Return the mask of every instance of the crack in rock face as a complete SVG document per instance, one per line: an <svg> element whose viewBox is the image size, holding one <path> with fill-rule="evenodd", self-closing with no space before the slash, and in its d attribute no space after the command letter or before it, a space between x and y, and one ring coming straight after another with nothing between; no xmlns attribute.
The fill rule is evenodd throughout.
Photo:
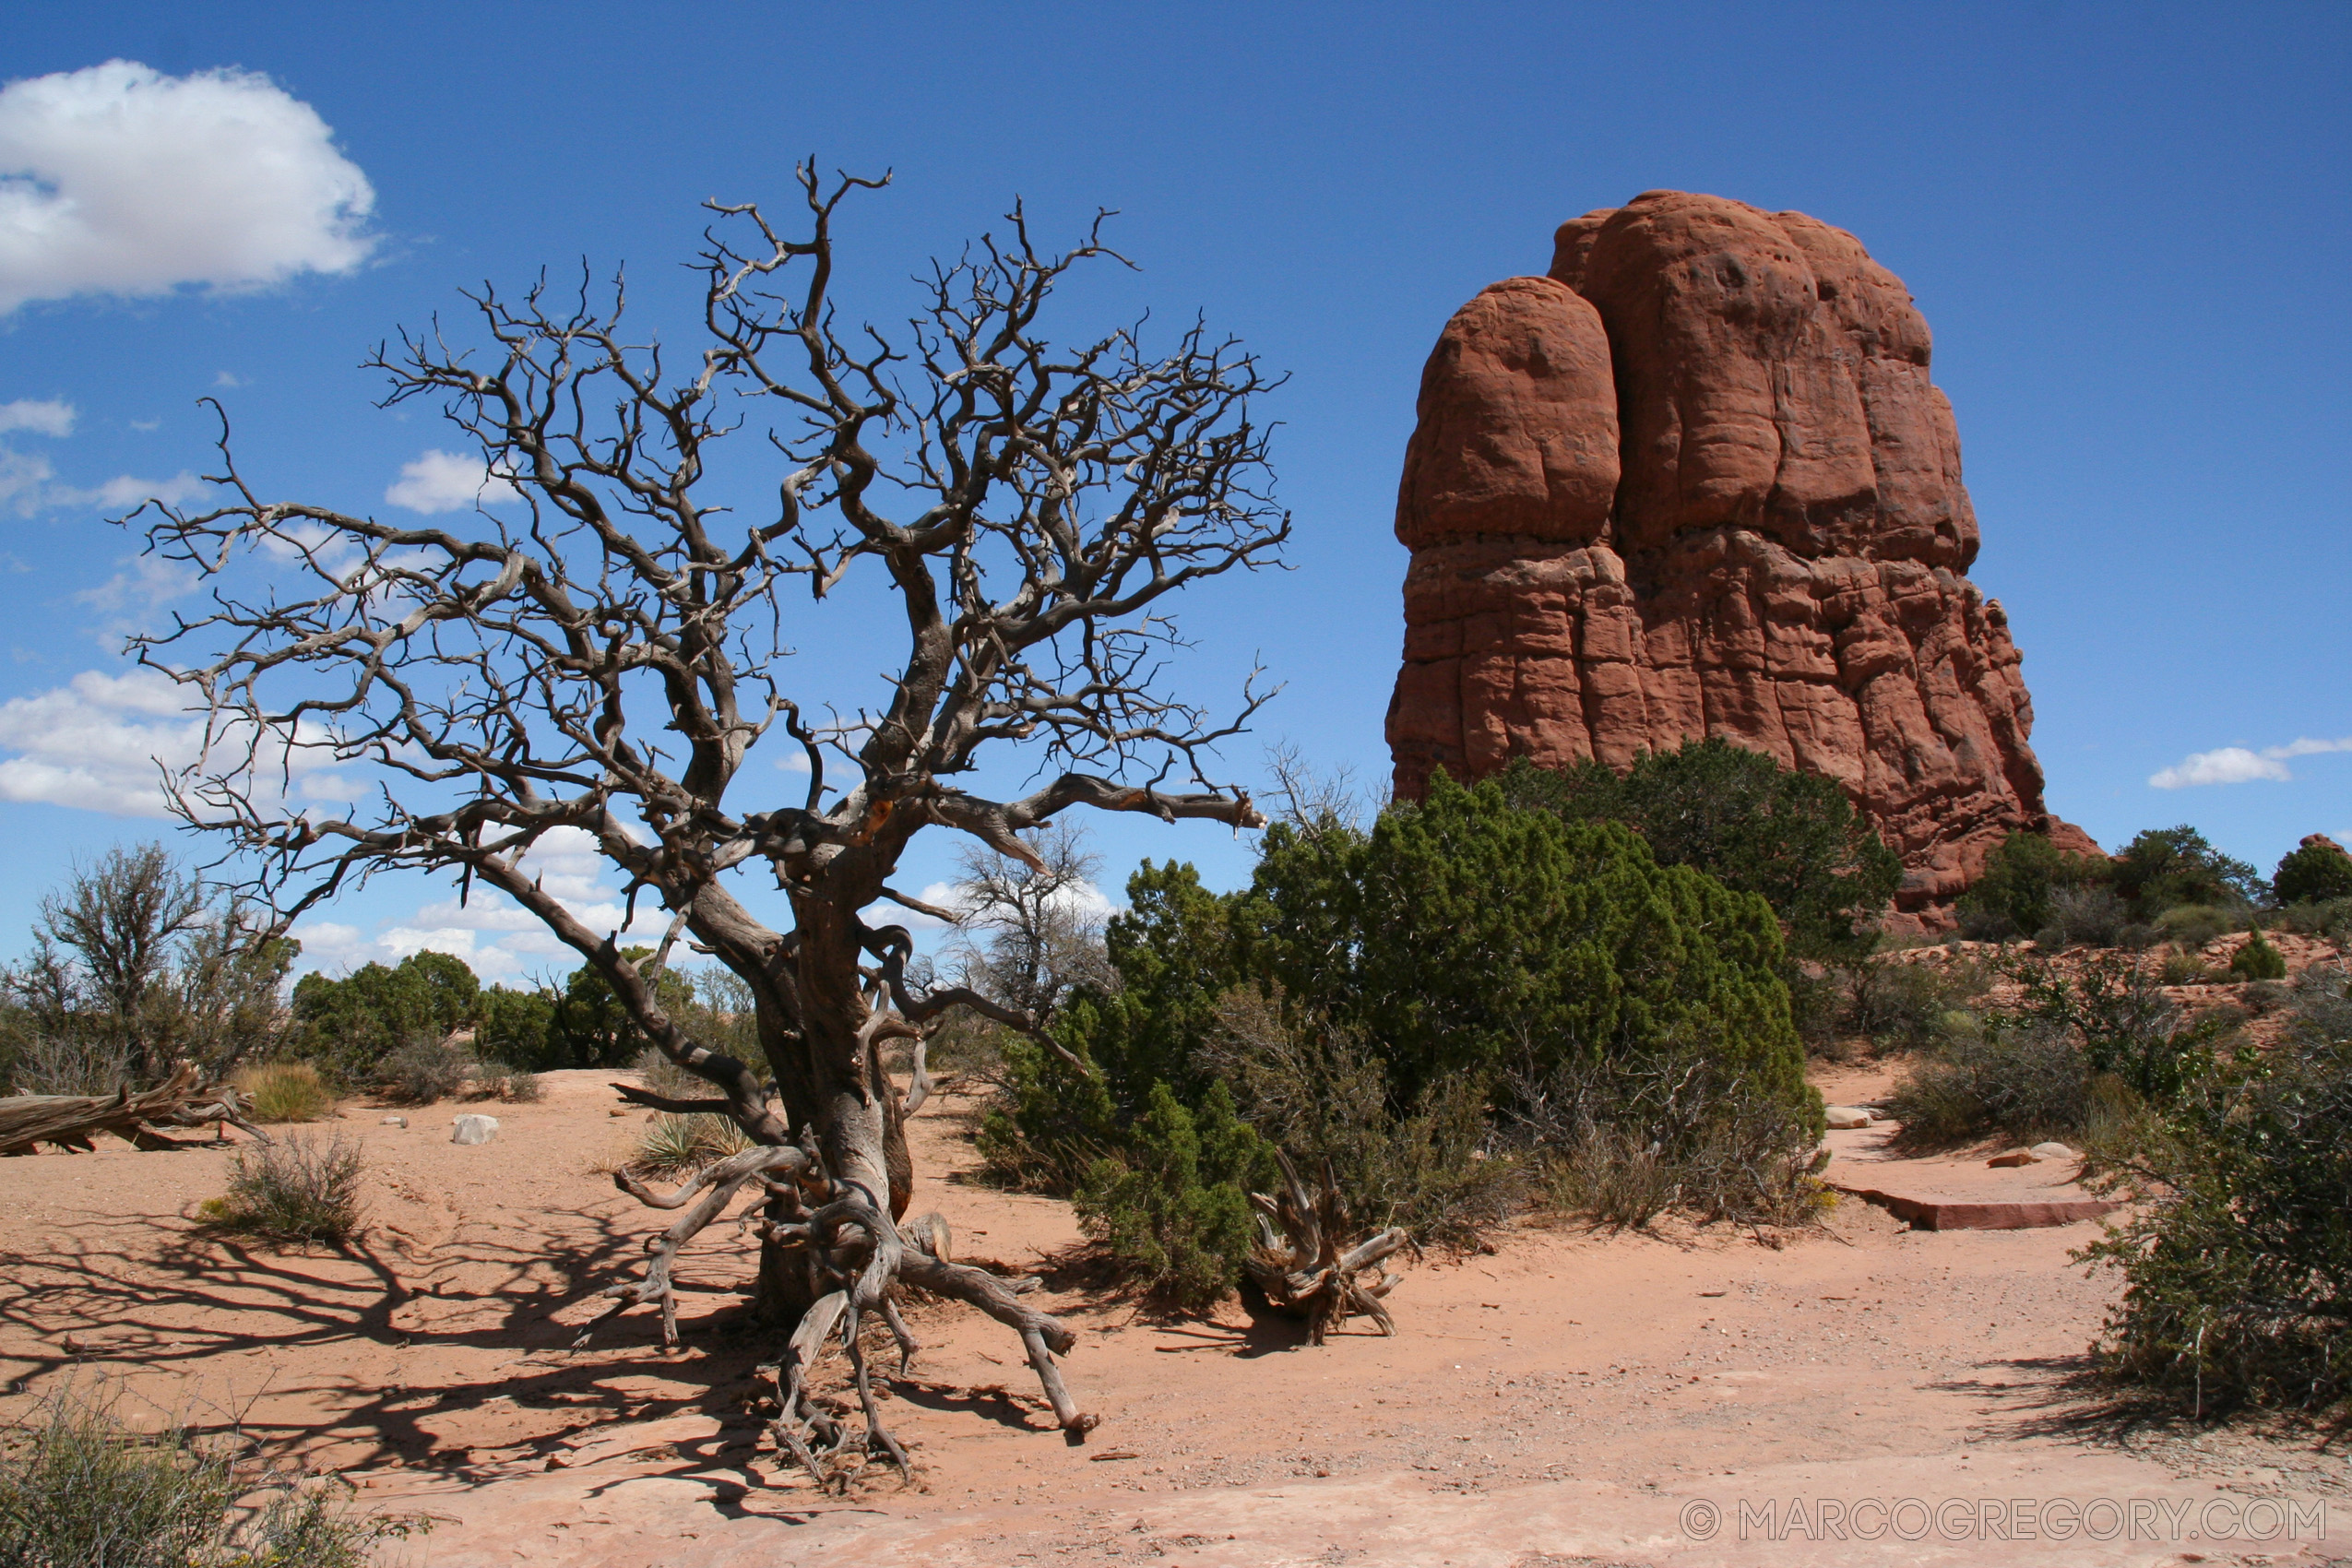
<svg viewBox="0 0 2352 1568"><path fill-rule="evenodd" d="M1963 576L1979 548L1951 406L1930 380L1930 334L1907 291L1853 236L1807 217L1706 196L1655 191L1562 225L1550 275L1491 284L1454 315L1427 362L1400 487L1395 531L1409 549L1404 660L1386 723L1399 798L1418 799L1435 767L1474 780L1522 755L1549 767L1596 758L1621 770L1638 755L1714 735L1838 782L1905 862L1897 911L1918 926L1948 924L1948 906L2011 831L2042 831L2076 852L2097 847L2044 808L2042 772L2028 743L2032 709L2004 612Z"/></svg>

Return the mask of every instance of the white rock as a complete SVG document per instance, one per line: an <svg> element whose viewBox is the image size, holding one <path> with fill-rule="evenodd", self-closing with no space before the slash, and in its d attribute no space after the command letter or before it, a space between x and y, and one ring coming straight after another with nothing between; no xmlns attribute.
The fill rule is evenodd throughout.
<svg viewBox="0 0 2352 1568"><path fill-rule="evenodd" d="M408 1124L406 1117L398 1115L387 1115L381 1118L380 1125L392 1126L405 1128Z"/></svg>
<svg viewBox="0 0 2352 1568"><path fill-rule="evenodd" d="M2057 1142L2047 1142L2031 1146L2029 1152L2043 1159L2072 1159L2080 1158L2077 1152L2066 1145Z"/></svg>
<svg viewBox="0 0 2352 1568"><path fill-rule="evenodd" d="M463 1146L476 1146L490 1143L499 1131L500 1123L496 1118L480 1114L464 1114L454 1119L453 1143Z"/></svg>
<svg viewBox="0 0 2352 1568"><path fill-rule="evenodd" d="M1832 1129L1852 1129L1868 1127L1874 1121L1871 1113L1865 1110L1854 1107L1832 1106L1825 1109L1826 1125Z"/></svg>

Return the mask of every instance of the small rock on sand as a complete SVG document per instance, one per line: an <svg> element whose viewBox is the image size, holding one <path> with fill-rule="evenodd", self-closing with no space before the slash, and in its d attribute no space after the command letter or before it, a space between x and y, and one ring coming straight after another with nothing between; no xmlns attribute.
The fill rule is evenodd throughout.
<svg viewBox="0 0 2352 1568"><path fill-rule="evenodd" d="M1825 1109L1826 1125L1832 1129L1850 1129L1869 1127L1874 1119L1869 1111L1855 1107L1833 1106Z"/></svg>
<svg viewBox="0 0 2352 1568"><path fill-rule="evenodd" d="M2041 1157L2031 1150L2021 1148L2002 1153L1988 1159L1987 1164L1992 1167L2017 1167L2039 1162Z"/></svg>
<svg viewBox="0 0 2352 1568"><path fill-rule="evenodd" d="M380 1124L405 1128L408 1124L406 1117L398 1115L387 1115L381 1118Z"/></svg>
<svg viewBox="0 0 2352 1568"><path fill-rule="evenodd" d="M495 1136L500 1127L499 1121L493 1117L470 1113L455 1117L452 1142L461 1146L475 1146L486 1144Z"/></svg>
<svg viewBox="0 0 2352 1568"><path fill-rule="evenodd" d="M2056 1160L2074 1159L2081 1158L2076 1151L2061 1142L2046 1142L2031 1146L2029 1152L2042 1159Z"/></svg>

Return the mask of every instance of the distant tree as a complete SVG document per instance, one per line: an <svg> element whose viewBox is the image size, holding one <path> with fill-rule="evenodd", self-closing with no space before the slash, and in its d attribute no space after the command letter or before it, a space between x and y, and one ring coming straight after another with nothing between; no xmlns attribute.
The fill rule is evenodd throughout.
<svg viewBox="0 0 2352 1568"><path fill-rule="evenodd" d="M2314 834L2278 862L2273 880L2274 896L2280 905L2352 897L2352 856L2328 839Z"/></svg>
<svg viewBox="0 0 2352 1568"><path fill-rule="evenodd" d="M552 1005L548 1028L550 1065L563 1067L624 1067L651 1042L598 967L585 964L573 971ZM622 950L621 956L650 979L665 1012L680 1013L693 1002L693 983L683 976L649 964L656 950L648 946L634 946Z"/></svg>
<svg viewBox="0 0 2352 1568"><path fill-rule="evenodd" d="M481 991L475 1003L475 1051L481 1058L532 1073L567 1064L553 1031L558 998L546 989L494 986Z"/></svg>
<svg viewBox="0 0 2352 1568"><path fill-rule="evenodd" d="M2181 825L2170 828L2146 830L2136 836L2116 859L2113 885L2141 921L2151 921L2168 909L2185 905L2245 906L2262 902L2271 891L2252 865L2216 850L2192 826Z"/></svg>
<svg viewBox="0 0 2352 1568"><path fill-rule="evenodd" d="M2249 941L2240 946L2232 958L2229 971L2234 978L2249 980L2279 980L2285 979L2287 972L2285 958L2257 927L2251 932Z"/></svg>
<svg viewBox="0 0 2352 1568"><path fill-rule="evenodd" d="M1516 805L1544 809L1568 821L1616 821L1641 834L1657 864L1692 866L1734 890L1764 896L1782 922L1792 952L1807 956L1835 956L1867 947L1861 929L1885 907L1902 882L1901 861L1833 780L1782 766L1769 756L1713 737L1667 751L1644 754L1621 775L1596 760L1551 772L1520 760L1500 777L1504 798Z"/></svg>
<svg viewBox="0 0 2352 1568"><path fill-rule="evenodd" d="M279 988L300 945L274 932L255 909L184 873L160 845L113 849L41 899L31 954L0 978L18 1016L11 1027L21 1051L39 1047L51 1088L59 1092L109 1092L119 1082L158 1083L182 1056L215 1072L276 1042L279 1032Z"/></svg>
<svg viewBox="0 0 2352 1568"><path fill-rule="evenodd" d="M2061 890L2101 885L2111 880L2114 866L2105 857L2068 853L2041 833L2015 832L2006 837L1956 906L1966 934L1990 938L2035 935L2054 924L2053 896Z"/></svg>
<svg viewBox="0 0 2352 1568"><path fill-rule="evenodd" d="M967 846L960 858L956 894L960 938L948 956L963 984L1042 1023L1082 984L1100 986L1111 978L1093 881L1100 860L1087 849L1083 829L1062 821L1027 836L1032 858L1021 860L984 846Z"/></svg>
<svg viewBox="0 0 2352 1568"><path fill-rule="evenodd" d="M315 972L301 979L292 990L292 1012L303 1033L303 1050L349 1082L365 1081L377 1063L400 1047L422 1041L437 1042L473 1018L480 985L469 967L453 956L427 950L411 954L392 967L372 962L340 980Z"/></svg>

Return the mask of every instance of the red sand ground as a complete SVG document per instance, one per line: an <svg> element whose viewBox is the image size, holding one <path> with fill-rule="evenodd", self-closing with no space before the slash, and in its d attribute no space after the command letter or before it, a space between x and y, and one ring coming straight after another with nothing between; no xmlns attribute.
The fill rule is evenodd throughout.
<svg viewBox="0 0 2352 1568"><path fill-rule="evenodd" d="M1161 1320L1090 1287L1066 1263L1078 1239L1066 1205L980 1186L957 1100L918 1119L919 1202L949 1217L963 1255L1049 1274L1043 1300L1080 1332L1068 1381L1103 1424L1080 1446L1053 1431L1013 1337L962 1307L918 1308L911 1323L927 1348L885 1409L919 1467L913 1488L875 1470L846 1498L820 1494L758 1442L756 1365L775 1348L742 1315L746 1255L724 1225L706 1233L683 1265L684 1349L665 1356L650 1313L624 1316L577 1354L564 1349L591 1289L623 1276L662 1218L624 1198L604 1173L640 1126L611 1116L607 1074L551 1074L542 1104L489 1108L505 1125L488 1146L450 1145L451 1105L413 1112L402 1130L355 1106L338 1125L367 1146L371 1224L353 1254L273 1253L209 1237L191 1218L224 1184L225 1152L51 1154L0 1163L0 1367L12 1413L66 1376L119 1380L129 1409L233 1412L312 1466L350 1475L364 1503L441 1521L402 1560L450 1568L531 1562L603 1568L897 1563L1413 1564L1530 1568L1577 1563L2310 1563L2352 1551L2310 1538L2191 1538L2229 1505L2325 1507L2329 1540L2352 1542L2352 1466L2317 1440L2137 1428L2105 1417L2072 1383L2114 1289L2067 1260L2096 1229L1925 1233L1848 1199L1819 1231L1772 1247L1730 1228L1619 1236L1525 1225L1487 1255L1424 1259L1395 1292L1397 1338L1351 1332L1315 1350L1287 1323L1254 1324L1234 1305L1206 1319ZM2019 1538L2014 1503L2107 1499L2072 1539ZM1822 1521L1820 1503L1919 1500L1869 1540ZM1886 1075L1849 1071L1823 1082L1833 1103L1871 1099ZM1971 1164L1968 1181L2044 1185L2063 1176L2048 1166L1987 1172ZM1838 1135L1838 1170L1875 1160L1876 1129ZM1773 1525L1739 1519L1772 1502Z"/></svg>

